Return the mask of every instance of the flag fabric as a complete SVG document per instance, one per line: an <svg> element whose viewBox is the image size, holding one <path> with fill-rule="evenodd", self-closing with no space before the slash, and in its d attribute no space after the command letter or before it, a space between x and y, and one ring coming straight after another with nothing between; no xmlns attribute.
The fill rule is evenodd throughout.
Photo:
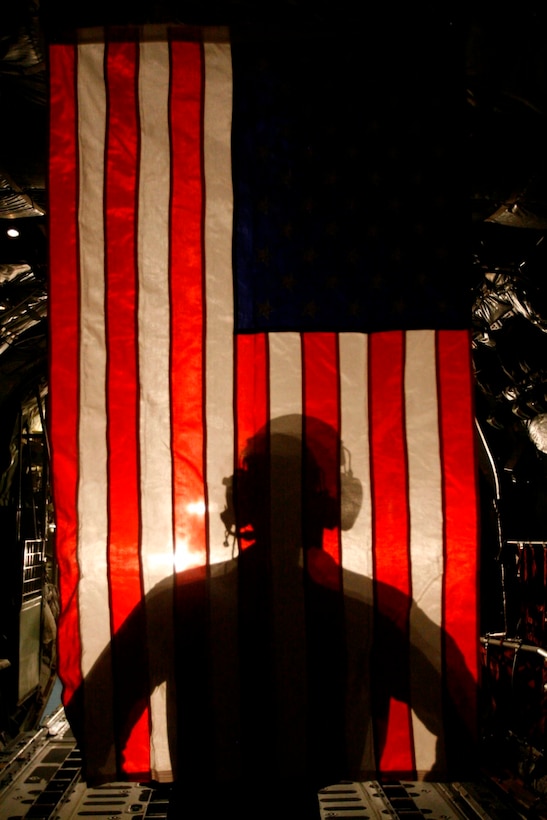
<svg viewBox="0 0 547 820"><path fill-rule="evenodd" d="M385 51L355 37L232 35L222 29L149 28L79 33L78 42L50 44L49 266L50 418L57 554L60 572L59 670L64 704L83 756L88 782L206 777L228 782L266 769L279 778L313 774L320 783L342 778L450 776L471 759L476 738L478 657L476 484L469 323L461 244L454 112L455 83L446 84L446 53L434 65L403 39ZM387 87L395 57L407 66Z"/></svg>

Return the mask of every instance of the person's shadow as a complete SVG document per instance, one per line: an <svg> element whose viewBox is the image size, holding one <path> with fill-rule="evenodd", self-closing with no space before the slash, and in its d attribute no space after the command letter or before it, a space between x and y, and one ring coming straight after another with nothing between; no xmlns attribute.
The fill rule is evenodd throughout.
<svg viewBox="0 0 547 820"><path fill-rule="evenodd" d="M391 699L410 704L423 725L438 739L436 760L424 780L467 775L475 767L474 682L456 645L403 593L343 568L324 548L325 530L352 527L361 505L361 483L340 465L345 451L333 428L311 417L289 416L278 419L248 442L235 475L226 479L226 508L222 514L228 538L238 549L224 564L182 572L158 584L122 626L64 710L85 760L90 755L98 768L115 758L120 769L128 736L147 708L152 691L165 684L169 747L177 781L188 807L191 794L206 794L209 805L226 803L230 794L241 813L243 793L265 817L264 790L285 788L315 797L318 789L343 779L360 780L377 777L384 746ZM114 692L115 735L95 735L92 745L82 721L82 705L100 712L103 683L124 680ZM427 646L448 646L461 687L460 703L451 702L445 687L442 702L433 695L440 690L440 664L430 658ZM147 664L145 646L146 614L153 611L155 624L175 618L175 650L162 646L162 630L154 636L156 664ZM420 686L410 686L409 669ZM418 641L409 645L409 634L420 636ZM413 771L400 772L400 776L413 779ZM413 632L408 629L412 606Z"/></svg>

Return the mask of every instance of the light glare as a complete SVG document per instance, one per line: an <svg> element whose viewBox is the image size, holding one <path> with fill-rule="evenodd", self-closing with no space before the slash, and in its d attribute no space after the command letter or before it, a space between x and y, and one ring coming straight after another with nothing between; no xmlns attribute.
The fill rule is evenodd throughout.
<svg viewBox="0 0 547 820"><path fill-rule="evenodd" d="M206 510L204 500L189 503L186 508L188 513L193 515L204 516Z"/></svg>

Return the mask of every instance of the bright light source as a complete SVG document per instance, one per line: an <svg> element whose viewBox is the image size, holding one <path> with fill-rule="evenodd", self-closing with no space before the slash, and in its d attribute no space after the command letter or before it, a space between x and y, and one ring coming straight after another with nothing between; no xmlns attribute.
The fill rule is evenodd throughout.
<svg viewBox="0 0 547 820"><path fill-rule="evenodd" d="M188 503L186 508L188 513L200 516L204 516L206 510L204 501L200 501L192 502Z"/></svg>
<svg viewBox="0 0 547 820"><path fill-rule="evenodd" d="M10 237L15 238L19 236L19 231L15 228L9 228L7 231L7 235Z"/></svg>

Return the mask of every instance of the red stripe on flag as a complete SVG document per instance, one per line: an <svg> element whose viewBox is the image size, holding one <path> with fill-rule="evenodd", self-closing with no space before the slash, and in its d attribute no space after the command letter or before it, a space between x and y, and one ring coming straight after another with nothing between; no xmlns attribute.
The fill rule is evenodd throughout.
<svg viewBox="0 0 547 820"><path fill-rule="evenodd" d="M269 357L268 338L266 334L235 336L234 398L235 408L234 464L236 469L243 469L242 456L250 439L261 431L265 430L269 420ZM239 550L245 549L253 544L253 539L239 539ZM238 504L236 487L235 503ZM250 523L244 520L244 527ZM243 520L239 512L239 520Z"/></svg>
<svg viewBox="0 0 547 820"><path fill-rule="evenodd" d="M369 406L374 585L376 611L398 627L404 634L409 635L409 615L412 590L411 583L409 545L409 509L405 428L404 372L405 350L405 335L401 332L371 334L369 338ZM414 771L411 713L407 704L391 699L387 724L379 729L379 734L384 737L379 764L381 771L408 772ZM409 692L409 681L399 687Z"/></svg>
<svg viewBox="0 0 547 820"><path fill-rule="evenodd" d="M63 546L58 552L61 605L59 625L59 675L63 685L63 702L68 702L82 681L78 597L79 568L77 554L78 431L79 405L79 252L77 228L78 205L77 108L75 82L75 49L53 45L50 50L49 224L49 271L48 304L50 335L50 396L53 488L56 523L56 541Z"/></svg>
<svg viewBox="0 0 547 820"><path fill-rule="evenodd" d="M268 347L266 333L254 335L240 335L236 337L235 398L236 442L235 465L241 467L241 455L248 440L258 433L269 421L269 411Z"/></svg>
<svg viewBox="0 0 547 820"><path fill-rule="evenodd" d="M471 366L471 347L468 333L464 331L444 331L437 334L440 413L440 434L444 484L443 489L445 532L445 547L443 585L443 632L448 639L445 643L445 678L450 698L460 707L460 712L474 739L477 731L476 685L478 681L478 593L477 536L478 532L475 445L473 418L473 380ZM461 656L466 659L469 675L461 674Z"/></svg>
<svg viewBox="0 0 547 820"><path fill-rule="evenodd" d="M335 500L338 509L340 496L340 409L338 336L332 333L302 334L303 344L303 403L304 423L303 438L306 445L307 438L316 452L310 452L318 461L318 465L321 471L322 490L327 494L327 498ZM333 517L323 532L323 550L335 560L337 564L341 565L341 549L340 528ZM319 419L329 426L324 429L315 427L310 428L310 417ZM304 498L310 497L314 488L304 491Z"/></svg>
<svg viewBox="0 0 547 820"><path fill-rule="evenodd" d="M169 253L170 319L170 372L171 438L173 469L173 516L176 575L174 614L178 731L182 737L192 738L194 742L177 745L177 769L190 779L206 768L210 755L208 743L212 718L207 684L210 658L208 652L207 544L205 478L205 345L206 319L205 302L203 109L204 79L203 49L200 44L172 40L170 44L170 75L169 114L171 171Z"/></svg>
<svg viewBox="0 0 547 820"><path fill-rule="evenodd" d="M138 48L136 44L112 44L108 47L106 63L107 119L105 183L105 282L107 369L108 508L109 514L108 563L112 629L114 636L143 598L139 547L140 539L138 430L138 371L136 325L137 298L136 239L137 172L139 143L136 80L138 68ZM146 773L150 771L149 738L149 710L145 709L130 733L124 752L129 772ZM115 702L126 698L126 675L134 676L134 667L146 668L146 646L136 642L129 652L113 638ZM144 620L140 628L144 634Z"/></svg>
<svg viewBox="0 0 547 820"><path fill-rule="evenodd" d="M171 81L169 105L171 137L170 287L171 319L171 405L173 473L174 531L178 570L188 566L206 566L206 535L204 501L204 401L203 396L204 374L204 306L203 283L204 274L203 225L202 95L203 67L201 45L194 43L171 42Z"/></svg>

